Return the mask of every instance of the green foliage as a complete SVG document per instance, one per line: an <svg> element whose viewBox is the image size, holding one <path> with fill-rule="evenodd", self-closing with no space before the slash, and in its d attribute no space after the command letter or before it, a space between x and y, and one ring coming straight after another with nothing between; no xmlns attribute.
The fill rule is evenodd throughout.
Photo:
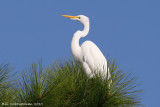
<svg viewBox="0 0 160 107"><path fill-rule="evenodd" d="M72 60L68 60L70 61L58 61L56 62L52 65L43 69L41 64L40 62L39 66L35 64L32 64L32 66L29 70L25 70L21 76L21 79L18 86L18 93L17 98L16 96L18 102L35 103L39 103L46 107L57 107L66 106L70 107L74 106L83 107L117 107L122 107L126 106L127 107L140 105L140 101L139 96L141 90L136 90L135 88L137 85L135 79L132 74L127 74L122 71L118 70L118 66L117 65L116 66L114 61L110 61L109 66L111 76L110 80L106 79L107 80L101 79L101 77L97 75L93 78L91 79L87 79L86 75L85 75L83 70L81 64Z"/></svg>
<svg viewBox="0 0 160 107"><path fill-rule="evenodd" d="M11 77L14 76L10 74L9 64L8 66L8 64L4 65L6 64L1 64L0 67L0 107L2 103L7 102L11 102L13 99L13 95L15 94L12 94L13 91L11 87L13 83L11 80Z"/></svg>
<svg viewBox="0 0 160 107"><path fill-rule="evenodd" d="M22 103L32 103L30 104L38 103L42 102L42 98L43 86L42 88L43 84L43 80L44 80L42 76L43 76L42 71L42 66L40 62L39 67L39 69L37 65L38 64L32 64L32 67L28 70L24 70L21 75L21 78L17 85L17 89L15 90L18 90L17 101L17 102Z"/></svg>

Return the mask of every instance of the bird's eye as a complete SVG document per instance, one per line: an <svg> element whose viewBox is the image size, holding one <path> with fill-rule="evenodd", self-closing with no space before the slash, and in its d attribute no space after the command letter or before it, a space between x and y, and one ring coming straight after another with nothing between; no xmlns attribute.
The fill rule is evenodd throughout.
<svg viewBox="0 0 160 107"><path fill-rule="evenodd" d="M77 18L80 19L80 17Z"/></svg>

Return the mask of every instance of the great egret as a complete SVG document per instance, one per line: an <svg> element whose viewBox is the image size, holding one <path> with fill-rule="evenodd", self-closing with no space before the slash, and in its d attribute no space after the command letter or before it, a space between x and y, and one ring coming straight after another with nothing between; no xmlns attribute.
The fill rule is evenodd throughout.
<svg viewBox="0 0 160 107"><path fill-rule="evenodd" d="M70 18L71 19L76 20L82 23L84 27L84 30L82 31L79 30L74 33L71 43L71 48L72 54L75 60L80 61L88 78L91 78L95 76L95 74L100 74L104 79L108 74L108 80L110 77L109 68L107 72L107 61L106 59L100 50L92 41L88 41L88 40L84 42L80 47L79 42L79 41L81 37L85 37L88 34L89 30L89 18L83 15L73 16L65 15L61 15L64 17Z"/></svg>

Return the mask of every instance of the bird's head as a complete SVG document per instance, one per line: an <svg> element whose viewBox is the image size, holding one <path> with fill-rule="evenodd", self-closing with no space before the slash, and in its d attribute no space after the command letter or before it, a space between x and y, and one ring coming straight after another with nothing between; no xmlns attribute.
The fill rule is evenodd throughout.
<svg viewBox="0 0 160 107"><path fill-rule="evenodd" d="M69 18L73 20L76 20L82 23L82 24L89 23L89 18L87 16L81 15L75 16L65 15L61 15L61 16Z"/></svg>

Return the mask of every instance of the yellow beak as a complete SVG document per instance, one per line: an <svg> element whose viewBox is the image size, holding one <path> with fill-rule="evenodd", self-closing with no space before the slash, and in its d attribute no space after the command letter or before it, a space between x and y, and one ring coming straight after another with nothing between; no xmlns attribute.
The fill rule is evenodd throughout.
<svg viewBox="0 0 160 107"><path fill-rule="evenodd" d="M61 15L61 16L74 19L75 18L79 18L79 16L75 16L65 15Z"/></svg>

